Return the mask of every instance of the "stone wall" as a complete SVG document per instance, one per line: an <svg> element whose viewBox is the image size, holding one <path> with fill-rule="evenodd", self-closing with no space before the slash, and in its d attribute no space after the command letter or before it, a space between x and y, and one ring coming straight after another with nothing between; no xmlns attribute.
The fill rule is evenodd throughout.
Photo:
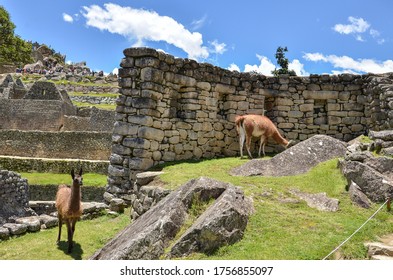
<svg viewBox="0 0 393 280"><path fill-rule="evenodd" d="M19 217L26 216L29 211L28 187L27 180L20 177L20 175L11 171L0 169L0 225L6 223L10 217Z"/></svg>
<svg viewBox="0 0 393 280"><path fill-rule="evenodd" d="M111 134L104 132L77 132L67 131L61 132L41 131L0 130L0 155L17 156L27 157L46 158L75 159L102 160L108 160L111 152Z"/></svg>
<svg viewBox="0 0 393 280"><path fill-rule="evenodd" d="M108 171L108 191L114 193L128 192L132 187L137 173L164 162L191 159L207 158L238 155L239 151L238 139L234 124L235 115L250 114L264 114L271 118L285 137L292 140L304 140L316 134L326 134L342 140L349 140L366 132L370 128L377 130L393 126L393 117L391 111L393 107L392 82L393 74L379 75L312 75L308 77L268 77L254 73L245 73L233 72L208 64L186 59L182 59L147 48L133 48L124 50L125 58L121 61L120 78L120 96L117 103L116 121L114 125L111 161ZM277 147L273 143L265 150L269 152L277 151Z"/></svg>

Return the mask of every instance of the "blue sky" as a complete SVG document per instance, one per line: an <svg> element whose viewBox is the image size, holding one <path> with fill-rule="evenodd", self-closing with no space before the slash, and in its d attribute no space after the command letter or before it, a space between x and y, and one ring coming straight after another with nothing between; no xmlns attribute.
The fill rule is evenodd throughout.
<svg viewBox="0 0 393 280"><path fill-rule="evenodd" d="M67 61L77 62L85 61L92 70L103 70L108 73L119 66L125 47L145 46L162 50L177 57L190 58L228 69L242 71L257 71L268 76L276 66L275 52L278 46L286 46L289 50L286 55L290 62L290 68L296 71L298 75L320 74L360 73L376 73L393 72L393 1L387 0L328 1L306 0L301 1L287 0L275 1L255 0L251 1L209 0L188 1L182 0L123 0L102 1L94 0L81 1L77 0L0 0L0 4L11 14L11 20L17 25L15 32L24 39L45 43L60 52L67 55Z"/></svg>

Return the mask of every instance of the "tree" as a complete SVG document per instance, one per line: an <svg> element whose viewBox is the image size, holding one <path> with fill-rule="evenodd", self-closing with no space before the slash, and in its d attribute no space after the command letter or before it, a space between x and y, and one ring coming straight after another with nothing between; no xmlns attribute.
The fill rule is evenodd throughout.
<svg viewBox="0 0 393 280"><path fill-rule="evenodd" d="M290 70L288 69L289 61L285 56L285 52L289 52L288 51L287 47L281 47L281 46L277 48L276 52L275 57L277 60L277 64L281 66L281 67L282 68L273 70L272 73L273 74L276 76L283 74L288 74L292 76L296 76L296 72L294 70Z"/></svg>
<svg viewBox="0 0 393 280"><path fill-rule="evenodd" d="M0 8L0 64L13 64L15 65L20 64L24 64L32 62L31 52L32 48L31 44L22 39L18 36L14 34L15 25L11 20L9 14L2 5Z"/></svg>

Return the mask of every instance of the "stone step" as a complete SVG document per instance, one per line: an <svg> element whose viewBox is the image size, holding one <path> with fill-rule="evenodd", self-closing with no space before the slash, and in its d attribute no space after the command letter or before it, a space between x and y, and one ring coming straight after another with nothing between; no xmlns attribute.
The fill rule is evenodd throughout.
<svg viewBox="0 0 393 280"><path fill-rule="evenodd" d="M95 173L102 174L106 175L108 170L109 162L108 160L97 160L75 159L44 158L26 157L14 156L0 155L0 169L11 170L17 172L41 172L64 173L69 173L72 168L77 168L82 167L85 173Z"/></svg>
<svg viewBox="0 0 393 280"><path fill-rule="evenodd" d="M393 246L384 243L378 242L368 242L370 243L365 243L366 248L368 248L368 256L371 257L377 255L381 255L393 257Z"/></svg>
<svg viewBox="0 0 393 280"><path fill-rule="evenodd" d="M393 260L393 257L382 255L375 255L370 258L373 260Z"/></svg>

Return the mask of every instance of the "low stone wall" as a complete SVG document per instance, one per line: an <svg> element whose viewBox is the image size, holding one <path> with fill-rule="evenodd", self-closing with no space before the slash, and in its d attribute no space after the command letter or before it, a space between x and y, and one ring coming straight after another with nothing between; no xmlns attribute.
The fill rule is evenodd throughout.
<svg viewBox="0 0 393 280"><path fill-rule="evenodd" d="M79 108L77 114L78 115L65 115L63 120L63 124L62 131L89 131L108 132L112 133L115 116L115 112L113 111L103 110L93 107L91 108Z"/></svg>
<svg viewBox="0 0 393 280"><path fill-rule="evenodd" d="M72 168L82 167L85 173L96 173L106 175L108 169L109 161L99 160L61 159L39 158L34 158L11 156L0 156L0 168L9 170L13 170L17 172L38 172L47 173L45 172L64 174L69 172Z"/></svg>
<svg viewBox="0 0 393 280"><path fill-rule="evenodd" d="M69 131L59 132L4 130L0 130L0 155L43 158L78 159L101 160L108 160L111 152L111 134L98 132L73 132Z"/></svg>
<svg viewBox="0 0 393 280"><path fill-rule="evenodd" d="M28 203L28 185L27 180L22 178L19 174L11 171L0 169L0 225L6 223L8 218L13 217L20 217L30 215L30 211Z"/></svg>
<svg viewBox="0 0 393 280"><path fill-rule="evenodd" d="M87 93L91 92L98 93L117 93L119 92L119 88L116 83L110 86L101 86L97 85L91 86L93 85L85 86L81 85L63 84L58 84L57 87L60 90L65 90L68 92L78 92Z"/></svg>
<svg viewBox="0 0 393 280"><path fill-rule="evenodd" d="M29 201L54 201L55 199L58 188L58 185L29 185ZM87 202L104 202L104 197L105 187L86 186L82 186L81 190L82 194L82 201Z"/></svg>

